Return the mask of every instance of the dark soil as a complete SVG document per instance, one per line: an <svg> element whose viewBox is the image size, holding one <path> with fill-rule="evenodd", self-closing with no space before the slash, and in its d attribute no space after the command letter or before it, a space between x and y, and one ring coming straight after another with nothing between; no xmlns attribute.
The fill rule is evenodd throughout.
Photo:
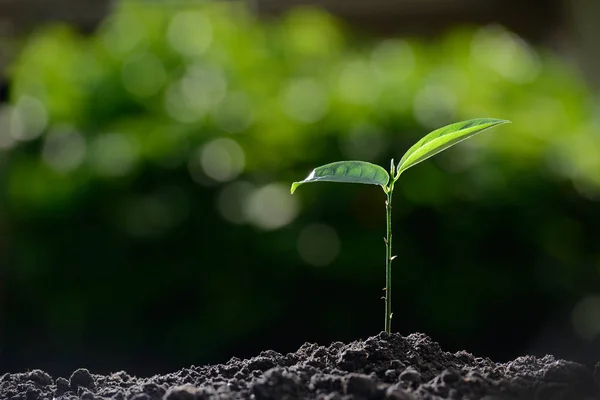
<svg viewBox="0 0 600 400"><path fill-rule="evenodd" d="M19 400L116 399L123 400L147 400L260 399L374 399L405 400L428 399L526 400L585 400L600 399L600 364L592 371L583 365L546 356L540 359L530 356L520 357L508 363L495 363L488 359L475 357L463 351L454 354L442 351L438 344L421 334L406 336L382 333L363 341L358 341L347 344L336 342L328 346L307 343L294 353L283 355L271 350L263 352L256 357L245 360L234 358L222 365L191 367L168 375L139 378L120 372L105 376L92 374L85 369L76 370L68 379L61 377L55 379L41 370L0 376L0 400Z"/></svg>

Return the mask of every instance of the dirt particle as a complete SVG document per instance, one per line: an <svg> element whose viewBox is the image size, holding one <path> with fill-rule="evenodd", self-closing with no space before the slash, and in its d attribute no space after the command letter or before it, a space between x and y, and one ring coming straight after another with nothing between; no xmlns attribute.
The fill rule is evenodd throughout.
<svg viewBox="0 0 600 400"><path fill-rule="evenodd" d="M227 378L231 378L237 373L239 369L237 366L232 366L226 365L222 368L220 369L220 373L223 377Z"/></svg>
<svg viewBox="0 0 600 400"><path fill-rule="evenodd" d="M260 377L262 374L263 373L259 370L255 370L251 372L251 375L256 378Z"/></svg>
<svg viewBox="0 0 600 400"><path fill-rule="evenodd" d="M62 377L60 377L56 379L56 387L55 396L57 397L62 395L68 391L69 391L70 387L69 386L69 381Z"/></svg>
<svg viewBox="0 0 600 400"><path fill-rule="evenodd" d="M40 396L40 391L34 388L28 388L26 392L26 400L38 400L38 399Z"/></svg>
<svg viewBox="0 0 600 400"><path fill-rule="evenodd" d="M339 394L335 393L331 393L331 394L324 395L326 394L321 394L316 397L316 400L342 400L342 398Z"/></svg>
<svg viewBox="0 0 600 400"><path fill-rule="evenodd" d="M326 374L318 373L310 376L310 381L309 388L316 391L322 391L330 393L333 392L341 392L343 389L343 383L341 378L337 376Z"/></svg>
<svg viewBox="0 0 600 400"><path fill-rule="evenodd" d="M146 383L142 385L142 392L152 397L158 398L162 397L165 393L164 389L158 385L154 383Z"/></svg>
<svg viewBox="0 0 600 400"><path fill-rule="evenodd" d="M42 386L47 386L52 384L52 379L49 374L45 373L45 372L38 369L36 369L29 372L28 380L29 380L38 384Z"/></svg>
<svg viewBox="0 0 600 400"><path fill-rule="evenodd" d="M265 371L271 368L275 367L275 365L274 361L269 358L260 356L259 357L255 357L250 360L247 365L248 369L252 371Z"/></svg>
<svg viewBox="0 0 600 400"><path fill-rule="evenodd" d="M458 381L460 378L459 374L455 371L451 369L447 369L442 372L441 377L442 382L443 382L447 384L451 384Z"/></svg>
<svg viewBox="0 0 600 400"><path fill-rule="evenodd" d="M257 400L268 400L275 399L275 397L271 394L268 386L263 383L258 383L260 384L253 385L252 389L254 398Z"/></svg>
<svg viewBox="0 0 600 400"><path fill-rule="evenodd" d="M130 400L151 400L151 398L148 394L144 393L137 393L139 394L135 394Z"/></svg>
<svg viewBox="0 0 600 400"><path fill-rule="evenodd" d="M436 394L441 397L444 398L446 398L449 394L450 389L446 384L442 383L438 383L438 384L433 386L433 388Z"/></svg>
<svg viewBox="0 0 600 400"><path fill-rule="evenodd" d="M183 386L178 386L170 388L166 393L163 398L163 400L198 400L198 389L191 385L181 385Z"/></svg>
<svg viewBox="0 0 600 400"><path fill-rule="evenodd" d="M390 386L386 391L385 396L385 400L416 400L414 396L400 388L395 386Z"/></svg>
<svg viewBox="0 0 600 400"><path fill-rule="evenodd" d="M88 370L84 368L80 368L73 372L70 377L69 382L71 389L75 391L78 387L91 388L94 386L94 381L92 376Z"/></svg>
<svg viewBox="0 0 600 400"><path fill-rule="evenodd" d="M348 375L343 382L343 388L345 394L353 395L369 399L376 397L377 391L377 384L370 376L362 374L353 374Z"/></svg>
<svg viewBox="0 0 600 400"><path fill-rule="evenodd" d="M81 389L78 393L80 399L83 400L95 400L95 397L93 393L85 389L81 388L79 389Z"/></svg>
<svg viewBox="0 0 600 400"><path fill-rule="evenodd" d="M112 374L111 376L112 378L120 380L124 382L129 382L132 378L131 376L124 371L119 371L117 372Z"/></svg>
<svg viewBox="0 0 600 400"><path fill-rule="evenodd" d="M562 360L554 361L547 365L545 372L543 375L543 379L549 381L570 383L590 381L590 384L594 380L593 376L587 368L582 365Z"/></svg>
<svg viewBox="0 0 600 400"><path fill-rule="evenodd" d="M252 386L252 390L257 400L279 399L286 398L292 399L298 397L298 389L301 377L281 367L277 367L266 371L262 377L258 379L256 383Z"/></svg>
<svg viewBox="0 0 600 400"><path fill-rule="evenodd" d="M349 371L356 371L366 364L367 364L368 353L362 349L346 349L341 353L337 362L338 367L344 370Z"/></svg>
<svg viewBox="0 0 600 400"><path fill-rule="evenodd" d="M384 375L387 381L391 381L389 382L396 380L399 374L397 370L393 369L389 369L385 371Z"/></svg>
<svg viewBox="0 0 600 400"><path fill-rule="evenodd" d="M236 380L240 380L244 379L247 374L243 373L240 371L236 373L235 373L233 377Z"/></svg>
<svg viewBox="0 0 600 400"><path fill-rule="evenodd" d="M421 376L419 372L414 368L409 366L400 374L400 380L405 382L418 383L421 381Z"/></svg>
<svg viewBox="0 0 600 400"><path fill-rule="evenodd" d="M465 381L475 383L482 383L484 380L483 375L476 371L469 371L466 376L465 379Z"/></svg>

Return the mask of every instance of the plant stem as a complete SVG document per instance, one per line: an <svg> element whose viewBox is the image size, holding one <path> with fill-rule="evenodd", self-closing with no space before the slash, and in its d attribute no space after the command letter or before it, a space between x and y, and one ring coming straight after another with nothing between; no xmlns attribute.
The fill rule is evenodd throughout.
<svg viewBox="0 0 600 400"><path fill-rule="evenodd" d="M386 246L386 275L385 298L385 331L389 334L391 331L391 321L392 317L391 304L391 274L392 252L392 243L391 220L392 198L393 184L387 192L386 209L386 238L385 242Z"/></svg>

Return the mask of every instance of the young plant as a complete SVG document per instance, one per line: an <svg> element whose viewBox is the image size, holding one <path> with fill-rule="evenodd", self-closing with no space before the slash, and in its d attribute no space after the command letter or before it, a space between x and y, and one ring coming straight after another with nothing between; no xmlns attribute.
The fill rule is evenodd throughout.
<svg viewBox="0 0 600 400"><path fill-rule="evenodd" d="M305 183L317 182L321 181L372 184L381 186L387 197L386 202L386 236L384 240L386 248L386 284L384 289L385 293L385 331L390 333L392 316L391 305L391 265L396 256L392 256L392 237L391 224L392 196L395 183L403 172L409 168L446 149L480 132L511 121L487 118L469 120L448 125L431 132L416 143L404 154L397 167L391 159L389 174L384 168L371 163L360 161L341 161L328 164L315 168L304 180L292 183L291 191L292 195L297 187Z"/></svg>

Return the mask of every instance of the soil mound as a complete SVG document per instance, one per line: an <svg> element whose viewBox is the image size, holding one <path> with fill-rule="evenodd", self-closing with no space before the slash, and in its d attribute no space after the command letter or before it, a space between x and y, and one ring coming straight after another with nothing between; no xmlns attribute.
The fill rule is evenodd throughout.
<svg viewBox="0 0 600 400"><path fill-rule="evenodd" d="M423 334L412 334L407 337L396 334L381 333L374 337L349 343L335 342L326 347L307 342L295 352L285 355L269 350L247 360L233 358L225 364L186 368L171 374L140 378L119 372L104 376L92 374L86 369L77 369L68 379L61 377L54 379L48 374L40 370L0 376L0 399L13 400L97 400L106 399L129 400L206 400L245 399L268 400L291 399L434 400L445 399L484 400L589 400L600 399L600 364L592 371L583 365L546 356L541 358L530 356L520 357L508 363L496 363L488 359L478 358L464 351L453 353L443 352L439 345Z"/></svg>

